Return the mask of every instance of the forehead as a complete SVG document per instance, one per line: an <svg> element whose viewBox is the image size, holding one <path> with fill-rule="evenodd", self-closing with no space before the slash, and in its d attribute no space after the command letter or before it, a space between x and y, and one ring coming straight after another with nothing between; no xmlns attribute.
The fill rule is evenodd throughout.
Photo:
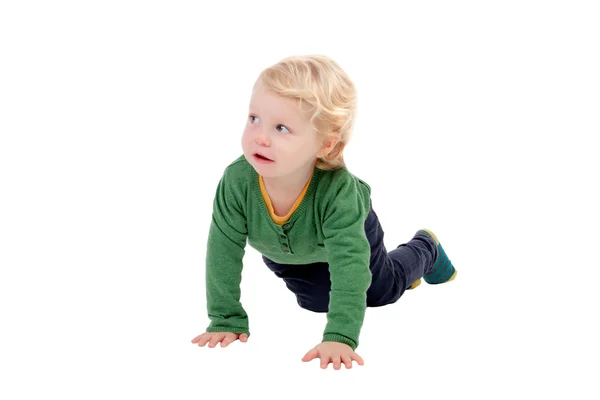
<svg viewBox="0 0 600 400"><path fill-rule="evenodd" d="M250 101L250 109L260 113L267 113L275 117L284 118L293 118L298 121L306 119L306 116L301 109L297 99L286 98L275 93L269 90L259 83L258 82L252 93Z"/></svg>

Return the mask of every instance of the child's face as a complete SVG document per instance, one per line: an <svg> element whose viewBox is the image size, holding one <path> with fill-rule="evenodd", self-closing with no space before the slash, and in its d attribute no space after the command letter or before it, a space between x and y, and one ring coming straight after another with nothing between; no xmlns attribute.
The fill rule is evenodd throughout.
<svg viewBox="0 0 600 400"><path fill-rule="evenodd" d="M297 100L282 97L268 90L258 82L253 91L250 102L248 119L242 137L242 145L244 156L260 175L267 177L280 177L293 174L313 167L322 146L322 142L305 114L298 107ZM269 162L256 156L256 152L273 161Z"/></svg>

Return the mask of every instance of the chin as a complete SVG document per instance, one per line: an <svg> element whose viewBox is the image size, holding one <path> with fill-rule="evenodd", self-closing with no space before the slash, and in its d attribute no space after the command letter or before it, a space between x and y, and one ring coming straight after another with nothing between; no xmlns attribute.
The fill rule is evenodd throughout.
<svg viewBox="0 0 600 400"><path fill-rule="evenodd" d="M258 174L264 177L269 178L275 177L279 175L275 171L265 168L261 168L261 165L253 165L253 167Z"/></svg>

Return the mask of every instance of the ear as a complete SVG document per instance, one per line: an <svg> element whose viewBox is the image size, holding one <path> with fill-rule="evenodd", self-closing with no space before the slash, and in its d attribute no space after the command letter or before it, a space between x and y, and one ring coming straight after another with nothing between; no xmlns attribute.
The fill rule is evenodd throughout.
<svg viewBox="0 0 600 400"><path fill-rule="evenodd" d="M338 142L337 140L325 140L319 152L319 156L320 158L324 157L330 153L335 147Z"/></svg>

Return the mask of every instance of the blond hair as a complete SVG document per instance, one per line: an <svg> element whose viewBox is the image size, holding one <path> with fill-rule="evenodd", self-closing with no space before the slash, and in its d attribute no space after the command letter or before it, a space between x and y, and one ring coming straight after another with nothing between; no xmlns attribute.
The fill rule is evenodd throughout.
<svg viewBox="0 0 600 400"><path fill-rule="evenodd" d="M325 170L337 169L344 166L343 151L352 136L356 111L356 100L357 96L355 86L346 73L335 61L325 55L307 55L303 56L290 56L261 71L256 81L263 84L270 90L283 97L299 100L299 106L301 110L303 103L308 106L303 111L310 115L310 122L323 141L338 141L328 155L317 159L316 167Z"/></svg>

